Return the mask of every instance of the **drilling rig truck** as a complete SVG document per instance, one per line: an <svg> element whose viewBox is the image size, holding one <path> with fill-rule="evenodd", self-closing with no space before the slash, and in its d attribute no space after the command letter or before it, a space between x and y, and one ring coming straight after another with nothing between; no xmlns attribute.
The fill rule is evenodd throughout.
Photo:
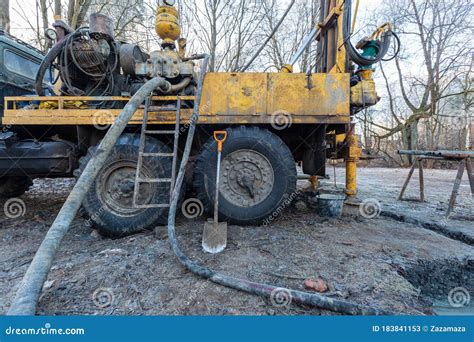
<svg viewBox="0 0 474 342"><path fill-rule="evenodd" d="M382 60L389 50L394 34L389 24L383 25L371 36L364 39L354 47L351 42L352 0L321 0L321 17L294 57L277 72L209 72L200 66L200 56L188 56L179 21L179 14L173 0L162 0L156 12L156 32L162 40L160 51L145 52L137 44L121 42L114 37L113 20L97 12L90 16L89 27L73 30L60 20L55 21L55 30L48 33L55 42L37 70L35 88L36 96L5 97L0 140L0 197L18 196L29 188L34 178L79 177L90 160L100 151L97 147L113 122L129 100L150 78L161 77L163 81L132 117L83 202L83 213L102 234L113 237L123 236L165 224L178 164L195 102L199 101L199 119L189 164L192 174L187 183L188 191L193 191L208 212L213 208L214 196L216 149L213 132L226 130L228 137L223 148L219 195L219 216L230 223L242 225L261 224L296 192L297 162L314 183L317 178L326 176L326 162L328 158L344 159L346 163L346 192L348 196L356 195L356 164L361 153L353 121L354 114L379 102L373 78L374 65ZM305 72L293 72L293 67L307 47L316 40L318 45L317 59L311 62L312 68ZM197 88L199 75L205 78L201 89ZM50 74L53 68L55 76L46 82ZM44 86L56 82L56 86Z"/></svg>

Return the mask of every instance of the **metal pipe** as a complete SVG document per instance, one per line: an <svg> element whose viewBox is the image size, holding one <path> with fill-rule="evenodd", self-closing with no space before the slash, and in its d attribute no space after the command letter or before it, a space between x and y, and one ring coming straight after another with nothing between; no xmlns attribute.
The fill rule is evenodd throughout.
<svg viewBox="0 0 474 342"><path fill-rule="evenodd" d="M351 124L351 127L347 135L346 140L348 152L346 158L346 187L345 191L348 196L353 196L357 195L357 163L359 159L361 153L359 146L359 141L357 135L355 135L355 124Z"/></svg>
<svg viewBox="0 0 474 342"><path fill-rule="evenodd" d="M353 34L357 20L357 17L360 4L360 0L357 0L354 14L352 22L351 34Z"/></svg>
<svg viewBox="0 0 474 342"><path fill-rule="evenodd" d="M474 151L450 150L429 151L411 150L400 150L399 149L398 154L402 155L423 156L435 156L453 158L459 158L474 157Z"/></svg>
<svg viewBox="0 0 474 342"><path fill-rule="evenodd" d="M244 72L251 66L251 65L260 54L265 47L268 43L274 36L282 24L289 13L291 9L295 3L296 0L292 0L291 4L289 6L280 20L272 32L269 36L246 65L239 71Z"/></svg>
<svg viewBox="0 0 474 342"><path fill-rule="evenodd" d="M308 35L305 39L300 47L290 61L289 65L293 66L298 60L304 52L306 49L313 41L317 35L319 31L319 27L315 27Z"/></svg>
<svg viewBox="0 0 474 342"><path fill-rule="evenodd" d="M46 280L56 254L59 249L60 245L79 209L87 193L90 189L95 179L104 165L117 140L138 108L143 102L157 87L167 91L171 85L165 79L158 77L149 81L145 84L140 89L127 104L115 121L101 142L96 153L87 166L68 197L38 250L21 282L19 289L7 314L8 315L34 315L42 288Z"/></svg>
<svg viewBox="0 0 474 342"><path fill-rule="evenodd" d="M185 61L198 60L206 58L207 55L203 54L197 54L193 55L189 57L182 58L182 61L187 62Z"/></svg>

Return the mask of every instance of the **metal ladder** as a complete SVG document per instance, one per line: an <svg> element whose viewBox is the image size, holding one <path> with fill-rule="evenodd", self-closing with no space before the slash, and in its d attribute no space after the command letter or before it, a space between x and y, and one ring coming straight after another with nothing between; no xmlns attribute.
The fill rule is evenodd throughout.
<svg viewBox="0 0 474 342"><path fill-rule="evenodd" d="M181 104L181 97L177 95L176 107L172 108L168 107L159 107L156 109L150 110L151 106L151 97L146 98L145 104L143 120L141 131L139 151L136 174L134 185L133 204L133 208L138 209L163 208L169 208L171 196L175 183L178 158L178 148L180 132ZM144 204L139 204L138 199L140 191L140 184L157 184L170 183L170 195L168 203ZM172 171L169 178L142 178L143 159L157 157L173 158L172 163ZM147 135L174 135L173 153L145 153L146 139ZM176 110L176 121L174 130L148 130L149 112L161 112L172 111Z"/></svg>

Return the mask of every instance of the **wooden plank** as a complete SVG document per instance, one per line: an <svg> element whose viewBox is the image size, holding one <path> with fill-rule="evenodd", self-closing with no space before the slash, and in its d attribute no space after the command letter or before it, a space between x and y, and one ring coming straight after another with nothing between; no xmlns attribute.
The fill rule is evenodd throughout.
<svg viewBox="0 0 474 342"><path fill-rule="evenodd" d="M420 197L420 201L423 202L425 201L425 193L424 188L425 190L424 181L424 176L423 159L418 159L419 171L419 175Z"/></svg>
<svg viewBox="0 0 474 342"><path fill-rule="evenodd" d="M460 164L458 170L451 196L449 202L448 209L446 214L446 218L449 218L454 209L462 180L463 175L466 167L466 160L463 160Z"/></svg>
<svg viewBox="0 0 474 342"><path fill-rule="evenodd" d="M416 163L413 163L407 178L403 186L400 194L398 200L400 200L400 201L404 200L404 195L406 191L412 177L414 172L417 165Z"/></svg>

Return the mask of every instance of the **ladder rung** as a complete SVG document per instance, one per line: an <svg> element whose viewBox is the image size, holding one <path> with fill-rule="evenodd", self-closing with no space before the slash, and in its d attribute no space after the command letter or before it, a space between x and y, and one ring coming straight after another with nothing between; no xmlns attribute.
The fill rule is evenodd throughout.
<svg viewBox="0 0 474 342"><path fill-rule="evenodd" d="M170 135L174 135L175 133L175 131L171 130L146 130L145 133L148 134L165 135L169 134Z"/></svg>
<svg viewBox="0 0 474 342"><path fill-rule="evenodd" d="M141 183L171 183L173 180L170 178L163 178L161 179L139 179L138 182Z"/></svg>
<svg viewBox="0 0 474 342"><path fill-rule="evenodd" d="M176 111L179 109L175 107L149 107L148 109L148 113L161 112L165 112Z"/></svg>
<svg viewBox="0 0 474 342"><path fill-rule="evenodd" d="M175 155L172 153L140 153L140 156L145 157L172 157Z"/></svg>

